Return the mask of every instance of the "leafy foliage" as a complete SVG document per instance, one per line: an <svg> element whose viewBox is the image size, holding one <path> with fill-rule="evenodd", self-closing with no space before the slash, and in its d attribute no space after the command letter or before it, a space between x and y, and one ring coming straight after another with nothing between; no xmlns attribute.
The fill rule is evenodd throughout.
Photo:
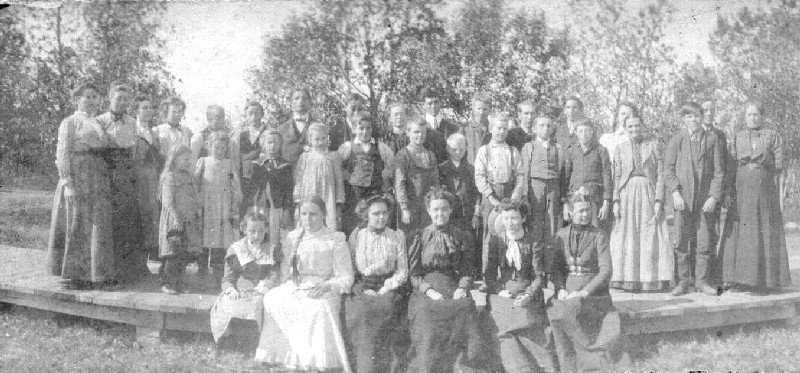
<svg viewBox="0 0 800 373"><path fill-rule="evenodd" d="M710 45L713 53L720 63L719 73L723 89L721 95L731 109L737 111L736 122L740 126L744 109L742 105L748 99L762 100L766 106L766 116L771 123L783 136L786 151L785 159L793 160L800 156L800 130L796 125L800 119L800 109L797 104L800 99L800 11L795 2L785 1L782 5L766 10L752 10L745 7L731 19L718 18L717 27L711 38Z"/></svg>
<svg viewBox="0 0 800 373"><path fill-rule="evenodd" d="M1 57L4 66L11 66L10 74L5 74L0 87L0 100L12 101L7 105L4 101L2 107L14 107L0 116L0 123L4 137L12 140L0 146L0 166L5 172L18 173L34 169L54 175L53 164L58 123L74 110L70 97L70 90L81 80L93 81L102 91L116 80L125 80L138 92L158 100L174 93L172 86L173 76L168 72L161 54L165 42L156 34L160 28L160 15L166 5L155 2L118 2L104 1L92 3L64 3L51 8L27 8L21 5L12 7L0 14L0 21L7 32L0 33L0 45L9 48L9 53ZM18 20L22 16L29 19L25 32L21 31Z"/></svg>
<svg viewBox="0 0 800 373"><path fill-rule="evenodd" d="M666 0L660 0L643 5L638 9L621 0L601 0L592 4L575 1L571 2L574 13L574 28L570 29L571 43L569 64L565 70L559 85L564 95L578 95L586 105L586 114L610 131L616 127L615 116L616 107L623 101L631 101L638 105L646 123L662 136L668 134L674 121L671 114L673 106L672 84L675 76L673 49L666 44L666 27L673 11Z"/></svg>
<svg viewBox="0 0 800 373"><path fill-rule="evenodd" d="M398 2L359 1L317 1L313 11L293 19L284 25L282 35L265 39L261 66L251 71L250 80L252 90L262 99L279 105L285 103L291 90L299 86L309 86L317 95L317 106L321 117L329 117L341 111L341 103L348 93L358 93L367 99L374 116L396 99L418 104L420 90L429 86L440 89L446 105L452 107L457 116L464 116L468 111L468 102L475 92L485 90L495 94L500 108L512 111L515 104L526 98L545 100L552 91L548 69L550 59L565 56L561 40L549 31L542 12L531 16L524 13L510 14L502 2L489 4L473 0L463 4L458 10L450 33L445 22L435 10L443 2L432 0L417 0Z"/></svg>

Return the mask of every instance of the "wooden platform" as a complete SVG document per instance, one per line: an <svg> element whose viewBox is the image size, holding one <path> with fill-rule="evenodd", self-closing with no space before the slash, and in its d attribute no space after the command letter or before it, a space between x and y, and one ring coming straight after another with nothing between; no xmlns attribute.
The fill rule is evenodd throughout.
<svg viewBox="0 0 800 373"><path fill-rule="evenodd" d="M38 250L22 249L0 245L0 302L74 315L134 325L137 331L137 339L144 343L157 343L162 330L176 330L209 333L209 311L218 295L213 293L172 295L161 294L157 277L153 275L135 286L115 291L78 291L61 289L57 277L45 275L43 269L44 253ZM794 318L800 315L800 288L797 284L799 274L795 273L795 286L781 293L764 296L758 296L741 293L713 297L694 293L676 298L664 293L649 294L613 293L614 303L621 315L625 334L631 335L707 328ZM484 297L476 293L475 298L480 306ZM792 260L793 264L800 266L800 260Z"/></svg>

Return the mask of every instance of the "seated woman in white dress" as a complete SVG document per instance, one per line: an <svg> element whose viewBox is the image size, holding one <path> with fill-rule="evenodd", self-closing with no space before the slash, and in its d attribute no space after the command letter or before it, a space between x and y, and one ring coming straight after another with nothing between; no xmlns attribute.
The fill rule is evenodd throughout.
<svg viewBox="0 0 800 373"><path fill-rule="evenodd" d="M354 369L359 373L382 372L390 371L393 359L390 350L398 322L404 315L406 309L404 300L407 293L408 262L403 231L387 228L393 206L387 198L380 196L373 196L359 202L356 212L362 221L361 227L354 229L348 240L354 260L356 273L351 295L346 297L344 303L345 328L344 332Z"/></svg>
<svg viewBox="0 0 800 373"><path fill-rule="evenodd" d="M322 370L336 369L351 372L341 332L340 313L341 294L349 292L353 281L353 270L349 250L343 233L332 230L324 225L326 213L324 201L317 195L300 205L299 227L288 234L283 245L286 260L281 272L284 283L268 292L264 297L264 318L260 341L255 357L257 361L282 365L293 370Z"/></svg>

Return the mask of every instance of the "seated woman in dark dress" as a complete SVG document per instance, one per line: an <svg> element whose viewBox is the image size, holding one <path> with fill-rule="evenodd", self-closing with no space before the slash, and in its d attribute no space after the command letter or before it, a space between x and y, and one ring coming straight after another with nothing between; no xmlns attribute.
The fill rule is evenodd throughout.
<svg viewBox="0 0 800 373"><path fill-rule="evenodd" d="M408 275L408 262L403 231L387 228L392 208L391 202L382 196L374 196L361 201L355 210L362 220L361 227L355 228L349 238L349 246L354 260L355 280L352 290L352 295L346 297L344 302L345 326L344 334L353 367L358 373L385 372L390 370L391 356L389 350L394 331L405 310L402 300L407 291L405 287Z"/></svg>
<svg viewBox="0 0 800 373"><path fill-rule="evenodd" d="M236 318L255 320L260 324L262 319L263 305L263 295L271 288L278 284L279 267L283 254L279 247L271 244L266 234L268 227L268 217L262 212L251 211L242 219L241 226L245 237L234 243L229 247L225 256L224 267L224 273L221 286L222 292L212 308L210 318L212 335L216 341L227 333L230 320Z"/></svg>
<svg viewBox="0 0 800 373"><path fill-rule="evenodd" d="M427 211L433 223L416 234L409 249L409 267L412 290L408 310L411 344L409 352L409 372L453 372L457 358L460 365L482 367L482 362L478 361L483 349L478 331L477 310L469 292L473 286L473 275L475 271L474 253L470 235L449 224L453 195L436 186L426 196Z"/></svg>
<svg viewBox="0 0 800 373"><path fill-rule="evenodd" d="M550 273L556 296L548 310L548 315L552 328L561 371L569 372L584 371L611 371L615 362L619 359L619 353L621 332L619 315L614 309L609 291L609 282L612 274L611 261L606 235L603 230L591 225L592 216L591 195L579 189L572 197L572 215L573 223L559 231L555 240L555 250Z"/></svg>
<svg viewBox="0 0 800 373"><path fill-rule="evenodd" d="M544 303L542 288L547 284L546 275L545 252L548 248L546 244L536 242L532 234L524 229L528 208L523 204L506 200L500 206L500 213L493 232L483 245L488 257L484 279L488 289L487 304L497 331L500 354L504 370L509 373L514 372L558 371L557 359Z"/></svg>

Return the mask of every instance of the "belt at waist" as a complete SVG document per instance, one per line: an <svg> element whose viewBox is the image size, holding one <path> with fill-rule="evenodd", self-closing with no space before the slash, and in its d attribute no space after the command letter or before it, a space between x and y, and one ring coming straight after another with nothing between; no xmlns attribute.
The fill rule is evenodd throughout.
<svg viewBox="0 0 800 373"><path fill-rule="evenodd" d="M542 182L547 183L558 181L557 180L555 177L551 178L530 177L530 180L533 181L538 181Z"/></svg>

